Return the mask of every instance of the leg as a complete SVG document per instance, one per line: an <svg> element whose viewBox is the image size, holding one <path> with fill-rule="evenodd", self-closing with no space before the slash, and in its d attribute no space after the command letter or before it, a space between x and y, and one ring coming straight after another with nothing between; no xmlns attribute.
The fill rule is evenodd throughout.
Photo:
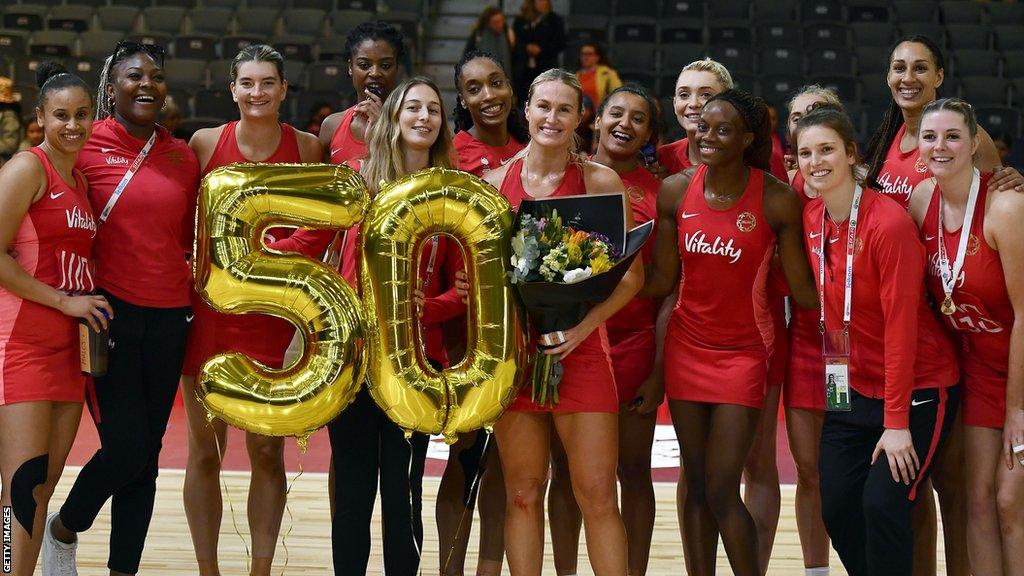
<svg viewBox="0 0 1024 576"><path fill-rule="evenodd" d="M627 550L625 529L618 509L616 479L618 427L616 413L572 413L554 415L554 425L568 456L572 487L583 516L588 555L595 576L621 576L627 572Z"/></svg>
<svg viewBox="0 0 1024 576"><path fill-rule="evenodd" d="M710 426L710 407L705 404L669 399L669 406L676 435L679 440L683 463L680 482L687 484L685 498L677 501L677 511L681 519L682 539L688 572L701 576L715 573L718 538L718 526L708 504L705 481L706 473L707 442Z"/></svg>
<svg viewBox="0 0 1024 576"><path fill-rule="evenodd" d="M368 391L363 388L350 406L328 425L332 450L332 461L337 464L333 488L336 509L332 519L332 545L334 572L337 576L365 576L370 550L370 526L377 489L380 443L380 427L383 423Z"/></svg>
<svg viewBox="0 0 1024 576"><path fill-rule="evenodd" d="M1024 576L1024 563L1020 559L1020 551L1024 549L1024 468L1019 461L1015 461L1013 469L1009 471L1000 458L996 475L996 502L1002 539L1003 557L1003 573L1008 576Z"/></svg>
<svg viewBox="0 0 1024 576"><path fill-rule="evenodd" d="M182 393L188 426L188 452L183 491L184 507L196 556L200 576L219 576L218 555L219 532L222 516L222 498L220 484L221 463L227 444L227 428L225 423L217 418L208 422L207 413L196 396L195 377L181 376Z"/></svg>
<svg viewBox="0 0 1024 576"><path fill-rule="evenodd" d="M477 576L497 576L501 574L505 551L504 544L505 503L506 496L504 476L502 470L496 436L492 433L491 444L485 452L485 468L478 497L478 506L480 517L479 559L476 572Z"/></svg>
<svg viewBox="0 0 1024 576"><path fill-rule="evenodd" d="M776 457L776 440L778 416L778 406L781 393L781 386L768 386L764 408L761 412L751 448L747 456L744 468L744 501L755 523L758 543L760 572L765 575L769 563L778 525L781 503L781 495Z"/></svg>
<svg viewBox="0 0 1024 576"><path fill-rule="evenodd" d="M934 492L931 480L921 484L918 497L915 501L912 510L912 518L914 545L914 576L935 576L937 572L937 517Z"/></svg>
<svg viewBox="0 0 1024 576"><path fill-rule="evenodd" d="M451 445L449 455L437 494L435 514L439 538L441 575L459 576L464 573L465 557L473 521L472 511L466 507L465 502L468 495L468 485L467 480L471 482L476 469L466 470L461 461L472 454L478 440L483 438L484 432L473 432L460 436L455 444Z"/></svg>
<svg viewBox="0 0 1024 576"><path fill-rule="evenodd" d="M657 413L642 414L624 409L619 414L618 476L621 487L622 515L627 537L629 566L628 575L633 576L642 576L646 574L654 526L656 507L654 490L651 474L651 454L657 417Z"/></svg>
<svg viewBox="0 0 1024 576"><path fill-rule="evenodd" d="M569 467L565 450L557 434L551 434L551 481L548 497L548 512L554 560L557 576L570 576L576 574L579 545L579 538L582 525L582 515L572 489Z"/></svg>
<svg viewBox="0 0 1024 576"><path fill-rule="evenodd" d="M947 576L970 576L966 530L967 520L967 493L965 489L965 458L962 420L959 413L934 463L932 479L938 499L942 522Z"/></svg>
<svg viewBox="0 0 1024 576"><path fill-rule="evenodd" d="M966 483L968 503L967 526L969 559L971 572L978 575L1000 574L1003 570L1004 561L1002 553L1003 548L1000 529L1000 520L996 503L996 480L1000 468L1004 468L1002 448L1002 432L996 429L969 426L964 428Z"/></svg>
<svg viewBox="0 0 1024 576"><path fill-rule="evenodd" d="M822 508L818 468L818 460L824 412L815 410L793 409L786 410L786 425L790 447L796 466L797 475L796 500L796 520L805 568L827 567L829 563L829 541L822 518Z"/></svg>
<svg viewBox="0 0 1024 576"><path fill-rule="evenodd" d="M706 455L705 486L707 501L716 521L733 573L742 576L756 576L761 574L758 558L757 530L752 518L740 497L740 484L744 462L749 453L760 415L760 410L736 405L711 405L710 433L707 439L708 450Z"/></svg>
<svg viewBox="0 0 1024 576"><path fill-rule="evenodd" d="M422 478L429 436L422 434L414 434L407 440L404 431L388 419L383 424L381 439L380 487L381 492L383 535L383 549L385 573L394 576L416 576L419 572L423 540L422 509Z"/></svg>
<svg viewBox="0 0 1024 576"><path fill-rule="evenodd" d="M246 433L246 444L252 471L248 497L247 515L252 539L252 576L269 576L271 569L287 496L287 484L284 465L284 439L280 437L270 437Z"/></svg>
<svg viewBox="0 0 1024 576"><path fill-rule="evenodd" d="M550 417L547 413L510 412L505 413L495 426L506 488L506 519L504 532L506 552L510 571L513 576L540 576L543 564L544 530L543 508L549 462L550 428Z"/></svg>
<svg viewBox="0 0 1024 576"><path fill-rule="evenodd" d="M844 413L834 412L825 414L821 437L819 459L820 496L823 522L833 546L850 576L867 576L866 541L866 528L863 502L871 455L880 433L877 429L865 425L871 421L864 413L872 410L872 400L852 394L853 411Z"/></svg>

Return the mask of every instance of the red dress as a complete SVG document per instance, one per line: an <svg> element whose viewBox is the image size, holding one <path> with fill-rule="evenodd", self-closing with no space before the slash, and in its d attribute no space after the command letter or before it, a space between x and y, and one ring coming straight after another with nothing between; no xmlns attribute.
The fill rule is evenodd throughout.
<svg viewBox="0 0 1024 576"><path fill-rule="evenodd" d="M264 314L225 314L214 311L194 290L192 296L193 321L190 327L185 359L182 374L190 376L196 375L203 362L218 354L230 351L242 353L270 368L281 368L285 352L295 332L294 326L288 320ZM241 162L249 162L238 148L235 133L237 121L225 125L212 155L204 171L204 175L219 167ZM298 163L302 161L294 128L282 122L280 141L277 150L261 163ZM281 228L274 228L265 240L271 242L287 232Z"/></svg>
<svg viewBox="0 0 1024 576"><path fill-rule="evenodd" d="M330 144L330 159L333 164L342 164L349 160L361 159L366 157L367 153L366 143L357 141L351 133L351 124L357 108L354 106L346 110L343 117L331 139Z"/></svg>
<svg viewBox="0 0 1024 576"><path fill-rule="evenodd" d="M455 136L453 141L458 157L458 165L459 169L481 177L485 171L496 169L506 163L525 146L510 136L506 144L500 147L490 146L473 137L468 131L460 131Z"/></svg>
<svg viewBox="0 0 1024 576"><path fill-rule="evenodd" d="M763 215L764 172L750 167L747 188L733 207L723 210L709 208L704 196L704 179L708 168L700 164L682 201L677 214L679 251L682 267L679 297L668 328L664 351L666 390L669 399L722 404L734 404L756 408L763 407L768 366L773 347L774 325L769 308L766 287L770 261L775 249L776 236Z"/></svg>
<svg viewBox="0 0 1024 576"><path fill-rule="evenodd" d="M657 154L658 163L666 169L670 175L680 172L692 166L688 154L688 141L685 137L675 142L658 147Z"/></svg>
<svg viewBox="0 0 1024 576"><path fill-rule="evenodd" d="M1011 331L1016 317L1007 292L1004 273L998 251L990 247L984 236L984 226L987 186L992 174L983 174L963 266L952 295L956 308L954 315L941 315L946 325L959 334L957 340L963 361L964 382L963 399L963 421L965 425L1002 429L1005 421L1005 406ZM938 217L940 191L937 186L920 230L928 260L927 286L935 302L942 302L945 298L938 265ZM956 256L960 240L960 229L952 232L943 231L947 256L951 264Z"/></svg>
<svg viewBox="0 0 1024 576"><path fill-rule="evenodd" d="M822 337L819 327L819 314L817 310L808 310L794 305L789 329L789 358L786 375L783 386L783 403L785 407L816 410L825 410L824 381L824 364L822 350ZM805 207L812 200L805 194L804 179L798 170L794 176L792 186Z"/></svg>
<svg viewBox="0 0 1024 576"><path fill-rule="evenodd" d="M78 334L78 320L50 307L23 299L0 286L0 406L29 401L83 402L87 379L80 372ZM30 206L8 248L8 252L30 276L62 292L74 295L92 292L95 288L91 252L97 225L88 202L85 178L75 170L75 187L69 186L56 170L43 150L34 146L26 151L36 156L44 168L47 180L46 193Z"/></svg>
<svg viewBox="0 0 1024 576"><path fill-rule="evenodd" d="M637 396L638 389L651 373L654 367L656 341L655 337L657 309L655 300L650 298L634 298L615 314L607 320L606 325L619 403L629 402ZM657 219L656 203L660 181L642 166L620 175L631 203L635 223L640 224ZM646 267L652 262L654 242L649 240L640 253Z"/></svg>
<svg viewBox="0 0 1024 576"><path fill-rule="evenodd" d="M559 387L559 402L552 407L535 404L531 399L531 388L529 384L524 386L509 409L514 411L555 412L565 413L594 412L617 413L619 406L606 329L603 324L561 361L564 371ZM521 179L523 160L519 159L510 166L502 183L500 191L516 210L523 199L531 199L523 187ZM570 164L561 183L549 197L581 195L586 193L582 166Z"/></svg>
<svg viewBox="0 0 1024 576"><path fill-rule="evenodd" d="M909 208L910 196L917 184L931 176L930 170L920 157L919 151L916 147L908 152L901 152L900 143L906 131L906 124L903 124L894 137L877 180L880 187L880 192L896 201L907 210Z"/></svg>

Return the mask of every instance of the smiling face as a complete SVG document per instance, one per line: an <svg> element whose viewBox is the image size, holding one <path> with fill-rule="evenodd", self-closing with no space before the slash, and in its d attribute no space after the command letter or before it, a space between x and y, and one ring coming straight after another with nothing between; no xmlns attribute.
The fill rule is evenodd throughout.
<svg viewBox="0 0 1024 576"><path fill-rule="evenodd" d="M132 124L141 126L155 123L166 98L167 88L163 71L147 53L139 52L128 57L116 65L112 72L111 82L107 86L107 96L113 96L115 105L115 113Z"/></svg>
<svg viewBox="0 0 1024 576"><path fill-rule="evenodd" d="M442 106L440 97L430 86L423 84L417 84L408 89L403 99L399 115L399 121L402 145L411 150L426 151L436 142L442 126Z"/></svg>
<svg viewBox="0 0 1024 576"><path fill-rule="evenodd" d="M499 66L490 58L478 57L464 63L461 72L461 83L459 87L461 102L470 112L474 125L493 128L505 125L512 108L513 94L509 79Z"/></svg>
<svg viewBox="0 0 1024 576"><path fill-rule="evenodd" d="M934 56L926 45L916 42L903 42L894 49L890 62L887 80L893 98L900 108L906 110L918 110L936 98L937 90L942 83L945 73L937 67Z"/></svg>
<svg viewBox="0 0 1024 576"><path fill-rule="evenodd" d="M501 12L497 12L490 17L487 22L487 26L493 33L498 34L504 32L506 23L505 15Z"/></svg>
<svg viewBox="0 0 1024 576"><path fill-rule="evenodd" d="M241 116L245 118L260 118L277 117L280 106L287 95L287 82L281 78L276 67L272 62L260 61L245 61L238 65L236 78L231 84L232 98L238 105Z"/></svg>
<svg viewBox="0 0 1024 576"><path fill-rule="evenodd" d="M353 48L349 69L358 98L362 101L366 96L366 90L376 93L382 100L387 97L396 86L398 77L398 65L395 49L387 41L380 39L365 39Z"/></svg>
<svg viewBox="0 0 1024 576"><path fill-rule="evenodd" d="M532 141L540 145L570 147L574 132L581 121L580 94L577 90L561 81L551 80L534 85L532 96L526 108L526 116Z"/></svg>
<svg viewBox="0 0 1024 576"><path fill-rule="evenodd" d="M623 160L635 157L650 138L652 121L646 100L638 95L628 92L617 92L606 102L602 115L596 120L599 133L599 147L607 152L610 157Z"/></svg>
<svg viewBox="0 0 1024 576"><path fill-rule="evenodd" d="M716 100L705 105L700 115L695 137L702 163L710 166L719 165L738 158L742 161L744 150L753 143L754 136L746 126L742 117L732 104L721 100Z"/></svg>
<svg viewBox="0 0 1024 576"><path fill-rule="evenodd" d="M805 181L816 191L826 191L849 182L853 177L852 168L856 161L855 153L844 141L841 135L833 128L823 125L814 125L803 129L798 135L797 154L800 171Z"/></svg>
<svg viewBox="0 0 1024 576"><path fill-rule="evenodd" d="M821 103L827 103L827 100L819 94L811 92L798 95L793 101L787 120L788 134L795 134L797 123L810 110L813 105Z"/></svg>
<svg viewBox="0 0 1024 576"><path fill-rule="evenodd" d="M36 120L42 129L45 141L52 149L65 154L74 154L81 150L91 134L93 121L93 109L90 95L80 87L73 86L65 88L52 90L46 94L42 107L36 109Z"/></svg>
<svg viewBox="0 0 1024 576"><path fill-rule="evenodd" d="M701 111L709 99L725 89L716 75L709 71L687 70L681 73L677 80L673 102L674 111L681 127L689 133L696 131Z"/></svg>
<svg viewBox="0 0 1024 576"><path fill-rule="evenodd" d="M953 110L940 110L925 114L921 122L918 145L921 158L936 177L946 177L973 167L973 156L978 147L978 139L976 135L972 137L964 117Z"/></svg>

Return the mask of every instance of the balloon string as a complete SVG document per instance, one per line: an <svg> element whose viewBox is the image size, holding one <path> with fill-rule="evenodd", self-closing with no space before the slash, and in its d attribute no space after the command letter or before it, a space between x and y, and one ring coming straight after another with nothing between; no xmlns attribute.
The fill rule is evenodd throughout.
<svg viewBox="0 0 1024 576"><path fill-rule="evenodd" d="M464 524L466 523L467 516L471 517L475 509L475 504L480 482L485 471L485 467L481 464L486 461L491 444L491 432L484 430L479 431L485 434L484 446L481 452L481 456L470 487L470 492L464 504L464 510L461 516L452 544L445 561L443 570L443 574L447 574L449 566L460 538Z"/></svg>
<svg viewBox="0 0 1024 576"><path fill-rule="evenodd" d="M404 435L409 448L409 461L407 469L407 477L409 492L410 514L410 526L413 539L413 544L417 554L417 565L421 574L422 568L421 563L422 559L422 555L419 544L416 538L416 524L415 497L412 480L412 470L415 458L414 449L411 439L411 435Z"/></svg>
<svg viewBox="0 0 1024 576"><path fill-rule="evenodd" d="M221 449L219 437L214 429L214 438L219 457L220 467L221 472L219 474L223 491L228 504L234 529L236 534L242 542L245 552L247 572L251 574L251 553L248 545L238 526L236 515L226 481L223 475L223 463L224 453ZM208 423L212 426L212 418L210 418Z"/></svg>
<svg viewBox="0 0 1024 576"><path fill-rule="evenodd" d="M289 549L287 545L287 539L294 527L294 516L291 510L288 502L288 498L295 483L303 474L302 457L306 451L304 446L300 441L300 450L298 458L298 466L299 470L296 476L292 478L287 487L285 494L286 498L285 505L285 509L289 518L289 525L287 531L283 534L281 543L285 553L284 565L282 567L281 575L284 576L290 557Z"/></svg>

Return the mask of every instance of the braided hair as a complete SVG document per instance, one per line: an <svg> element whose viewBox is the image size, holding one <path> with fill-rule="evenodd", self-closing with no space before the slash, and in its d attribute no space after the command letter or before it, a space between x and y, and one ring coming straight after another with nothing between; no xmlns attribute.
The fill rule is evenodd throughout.
<svg viewBox="0 0 1024 576"><path fill-rule="evenodd" d="M61 64L51 61L44 61L38 65L36 72L36 79L39 91L36 101L36 107L41 111L44 107L45 102L51 91L74 87L82 88L89 97L92 104L92 91L85 81L76 75L67 71Z"/></svg>
<svg viewBox="0 0 1024 576"><path fill-rule="evenodd" d="M518 106L515 93L512 91L512 105L508 115L506 124L509 134L519 142L525 144L530 140L529 132L524 120L522 109ZM504 69L503 65L493 53L481 50L471 50L466 52L454 67L454 77L456 89L461 93L462 71L467 63L477 58L484 58L493 62L505 75L510 84L508 89L512 90L511 81L508 71ZM462 99L459 93L455 107L453 120L455 132L462 131L469 131L474 125L471 113L468 108L461 104Z"/></svg>
<svg viewBox="0 0 1024 576"><path fill-rule="evenodd" d="M106 94L106 86L113 82L113 72L116 66L133 56L142 53L150 57L156 65L162 68L163 64L163 47L129 42L120 42L115 48L111 56L107 57L102 68L97 87L96 101L96 120L100 120L113 115L113 99ZM160 102L161 108L164 102Z"/></svg>
<svg viewBox="0 0 1024 576"><path fill-rule="evenodd" d="M902 111L894 99L890 98L889 104L882 121L869 140L866 150L865 156L868 166L868 170L865 180L868 186L878 187L877 178L880 174L890 147L897 133L904 122ZM909 35L899 39L892 45L886 65L890 66L895 49L902 44L907 42L921 44L927 48L931 55L937 70L945 70L944 57L940 48L933 40L923 35Z"/></svg>
<svg viewBox="0 0 1024 576"><path fill-rule="evenodd" d="M710 98L705 106L715 101L724 101L734 107L743 119L747 130L754 135L753 143L744 150L744 164L770 173L770 160L772 153L772 143L770 121L767 106L762 98L753 96L748 91L733 88L722 92Z"/></svg>
<svg viewBox="0 0 1024 576"><path fill-rule="evenodd" d="M659 109L654 99L650 94L645 87L638 83L632 82L627 82L609 93L600 104L597 109L595 117L599 118L602 114L608 103L614 95L624 92L638 96L644 100L648 109L648 114L649 136L644 145L657 143L660 137Z"/></svg>

